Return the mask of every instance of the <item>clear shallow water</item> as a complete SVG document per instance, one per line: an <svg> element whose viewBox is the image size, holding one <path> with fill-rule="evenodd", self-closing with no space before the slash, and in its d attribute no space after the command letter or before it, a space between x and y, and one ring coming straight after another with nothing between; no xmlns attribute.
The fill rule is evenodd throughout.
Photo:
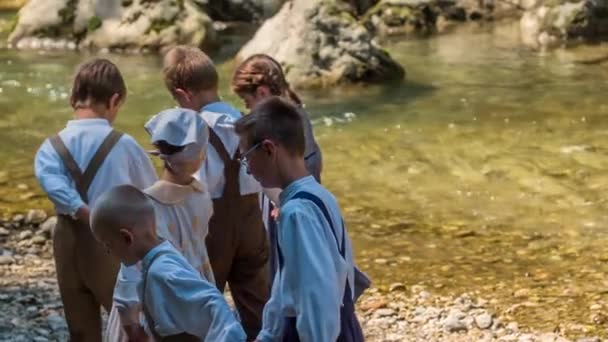
<svg viewBox="0 0 608 342"><path fill-rule="evenodd" d="M515 26L506 25L491 29L468 28L454 34L427 39L389 43L389 50L407 68L408 78L402 85L357 87L301 92L315 123L316 134L325 154L324 183L339 196L360 264L381 288L397 281L409 284L423 283L433 291L448 293L475 292L484 297L496 300L495 305L525 325L551 330L561 325L571 336L606 332L604 325L594 324L590 304L608 302L607 252L608 128L608 64L587 65L579 62L608 55L608 46L594 46L541 54L520 47ZM71 116L66 99L73 68L87 56L69 53L46 53L0 50L0 205L4 214L32 207L50 207L33 179L32 160L36 149L45 137L59 130ZM135 136L145 146L147 142L142 125L149 116L173 104L162 85L159 60L155 57L110 56L123 70L129 89L128 101L117 121L118 128ZM228 80L235 65L228 61L220 66L224 81ZM225 99L240 104L224 84L221 89Z"/></svg>

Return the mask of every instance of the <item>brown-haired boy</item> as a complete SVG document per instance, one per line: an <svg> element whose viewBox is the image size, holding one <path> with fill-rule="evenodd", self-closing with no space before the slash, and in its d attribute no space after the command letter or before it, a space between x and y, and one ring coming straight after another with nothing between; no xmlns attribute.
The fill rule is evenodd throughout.
<svg viewBox="0 0 608 342"><path fill-rule="evenodd" d="M63 303L71 341L101 341L101 326L100 305L109 312L112 304L112 295L119 264L118 260L108 255L104 249L94 238L89 227L89 210L102 192L111 187L124 184L132 184L142 189L153 184L157 178L148 156L132 137L114 130L111 126L126 98L126 87L120 71L112 62L104 59L93 59L81 65L78 69L73 83L70 103L75 112L75 120L68 121L67 126L56 135L44 141L35 158L35 174L41 186L55 206L58 218L53 239L56 268L59 288Z"/></svg>
<svg viewBox="0 0 608 342"><path fill-rule="evenodd" d="M260 185L240 166L238 148L239 139L234 130L234 123L241 115L237 109L220 100L218 93L218 75L212 60L197 48L177 46L168 52L164 60L164 78L168 89L180 106L198 111L209 127L209 144L207 148L207 158L203 166L195 176L200 180L206 182L214 205L214 213L209 224L209 234L206 240L209 256L218 288L223 291L227 281L242 322L249 339L254 339L261 327L262 314L263 308L268 298L270 285L267 264L269 252L267 236L263 224L259 201Z"/></svg>
<svg viewBox="0 0 608 342"><path fill-rule="evenodd" d="M296 107L278 97L270 97L257 104L250 114L239 120L236 125L236 131L241 138L242 161L264 188L282 188L280 196L281 210L278 222L277 236L273 240L278 255L279 267L274 279L271 297L264 310L263 328L257 338L260 342L281 341L318 341L363 342L363 335L354 310L354 291L355 271L351 243L344 225L338 203L334 196L316 181L307 169L304 158L305 142L302 119Z"/></svg>

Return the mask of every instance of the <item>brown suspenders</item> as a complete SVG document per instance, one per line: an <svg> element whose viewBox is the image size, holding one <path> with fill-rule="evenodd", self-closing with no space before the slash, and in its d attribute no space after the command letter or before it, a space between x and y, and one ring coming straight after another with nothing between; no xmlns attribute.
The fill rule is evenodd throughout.
<svg viewBox="0 0 608 342"><path fill-rule="evenodd" d="M51 144L62 160L75 184L78 192L85 203L88 203L88 199L87 192L96 174L106 158L114 146L124 134L113 129L104 140L89 163L84 173L83 174L78 165L62 140L58 134L49 139Z"/></svg>

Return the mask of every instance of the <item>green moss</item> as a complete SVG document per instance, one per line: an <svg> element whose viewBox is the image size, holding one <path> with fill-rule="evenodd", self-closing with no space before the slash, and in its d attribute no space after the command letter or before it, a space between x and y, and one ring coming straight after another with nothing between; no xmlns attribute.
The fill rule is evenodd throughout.
<svg viewBox="0 0 608 342"><path fill-rule="evenodd" d="M153 31L158 33L159 32L173 25L173 21L166 20L162 19L156 19L151 22L151 23L146 33L152 32Z"/></svg>
<svg viewBox="0 0 608 342"><path fill-rule="evenodd" d="M94 16L90 18L88 22L87 27L88 32L92 32L98 29L102 26L102 21L99 17L95 16Z"/></svg>

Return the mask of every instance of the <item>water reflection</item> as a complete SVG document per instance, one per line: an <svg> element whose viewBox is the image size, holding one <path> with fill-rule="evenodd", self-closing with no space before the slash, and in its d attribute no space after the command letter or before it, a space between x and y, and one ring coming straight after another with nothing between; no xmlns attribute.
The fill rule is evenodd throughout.
<svg viewBox="0 0 608 342"><path fill-rule="evenodd" d="M397 280L409 284L423 283L434 291L450 293L474 292L489 299L496 298L494 304L525 324L552 330L564 321L579 325L559 328L577 336L587 329L605 332L604 327L593 322L590 306L607 302L607 232L608 151L605 95L608 90L608 63L580 63L608 54L607 46L582 47L564 52L540 54L520 47L513 25L475 29L431 39L393 42L389 49L407 68L408 81L381 86L358 86L301 93L313 118L326 159L324 180L341 201L361 265L372 273L377 284L384 287ZM65 102L72 68L83 59L79 54L45 54L0 50L0 159L0 203L4 212L31 206L49 207L32 179L32 155L42 140L62 127L71 114ZM152 57L111 56L125 73L129 90L127 103L116 124L146 145L146 138L142 125L150 115L174 104L162 85L159 59ZM234 66L230 61L221 65L222 93L225 98L240 104L226 86Z"/></svg>

